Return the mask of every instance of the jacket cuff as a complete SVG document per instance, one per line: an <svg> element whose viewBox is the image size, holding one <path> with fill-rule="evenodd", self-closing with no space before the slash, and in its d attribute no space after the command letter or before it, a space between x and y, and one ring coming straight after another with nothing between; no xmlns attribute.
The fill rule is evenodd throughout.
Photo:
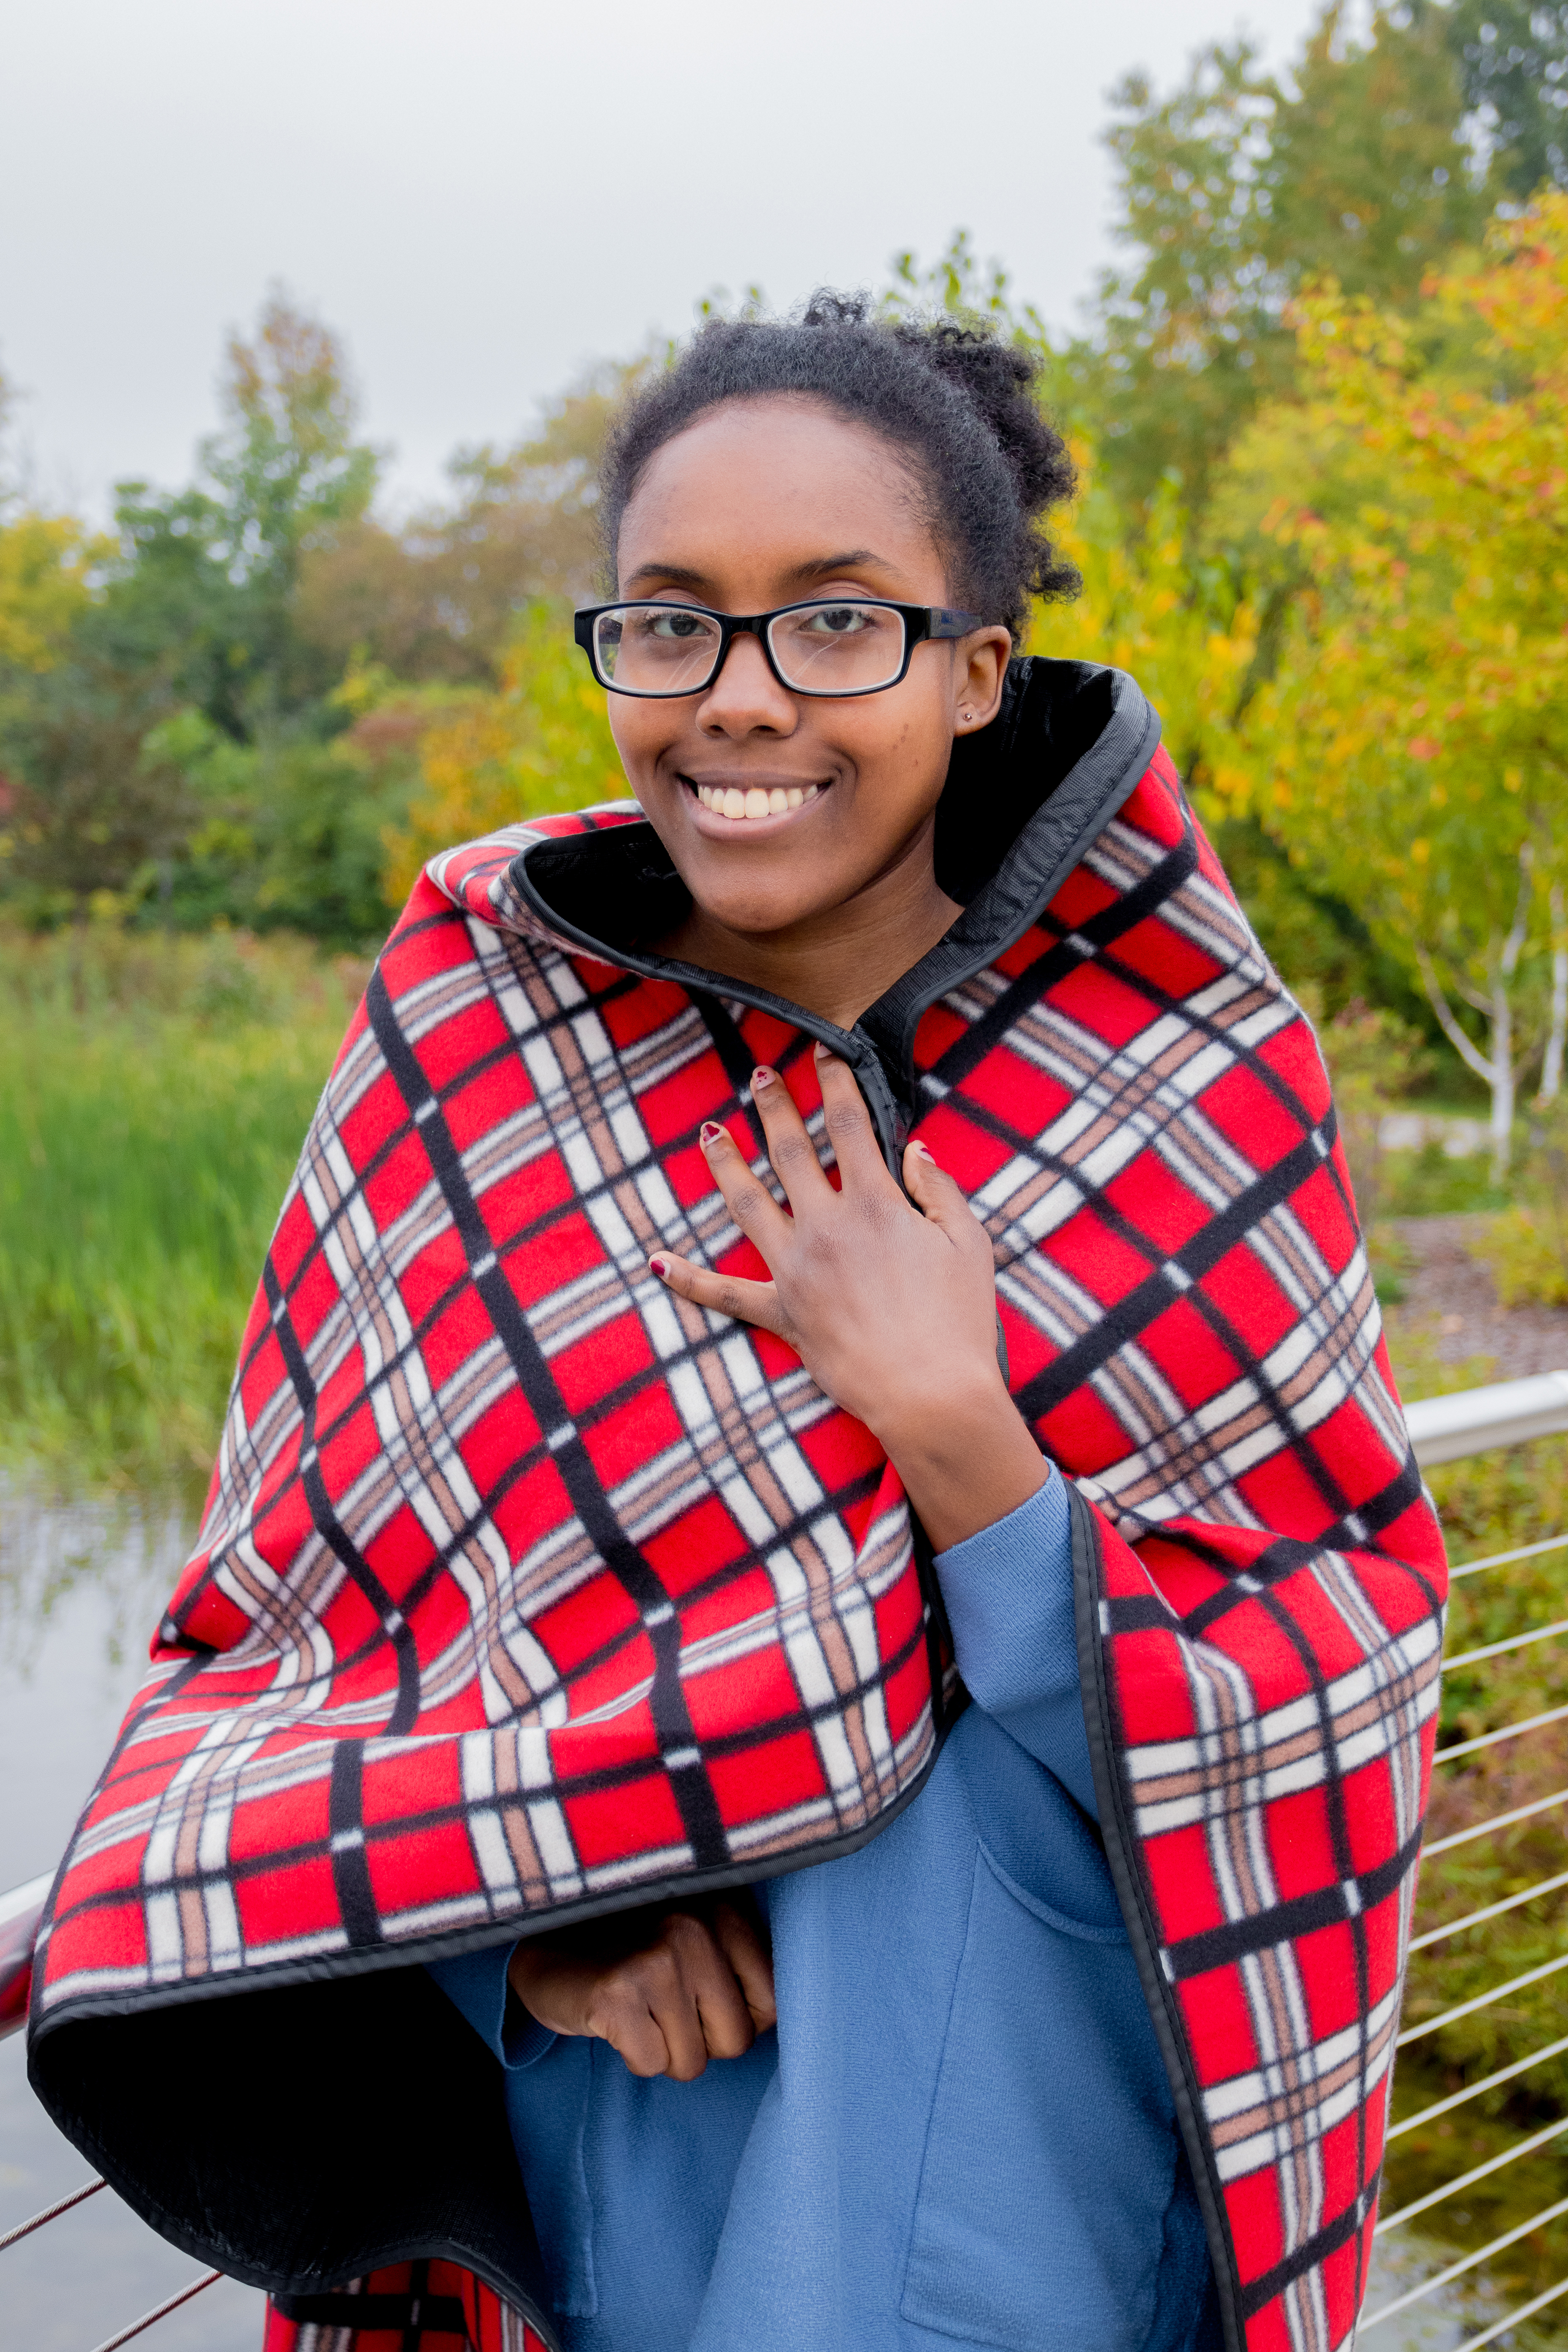
<svg viewBox="0 0 1568 2352"><path fill-rule="evenodd" d="M552 2047L558 2037L533 2019L515 1998L509 1999L507 1973L515 1943L489 1947L449 1959L426 1963L426 1970L507 2071L515 2071L534 2064Z"/></svg>

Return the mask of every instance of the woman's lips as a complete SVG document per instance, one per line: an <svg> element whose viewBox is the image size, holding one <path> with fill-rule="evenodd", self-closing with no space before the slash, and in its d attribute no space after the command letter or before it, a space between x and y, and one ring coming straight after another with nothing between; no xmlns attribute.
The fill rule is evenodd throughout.
<svg viewBox="0 0 1568 2352"><path fill-rule="evenodd" d="M713 814L732 823L758 822L784 815L816 801L822 788L815 782L803 786L748 787L712 785L693 782L689 785L700 803Z"/></svg>

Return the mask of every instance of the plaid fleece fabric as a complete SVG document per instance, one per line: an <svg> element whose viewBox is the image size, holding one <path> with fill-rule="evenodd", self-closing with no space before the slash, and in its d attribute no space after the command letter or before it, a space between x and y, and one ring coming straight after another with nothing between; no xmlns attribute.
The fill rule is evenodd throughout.
<svg viewBox="0 0 1568 2352"><path fill-rule="evenodd" d="M491 2288L456 2263L439 2259L395 2264L352 2284L339 2293L298 2299L300 2315L295 2315L295 2299L285 2297L269 2302L262 2352L551 2352L544 2339Z"/></svg>
<svg viewBox="0 0 1568 2352"><path fill-rule="evenodd" d="M312 1124L250 1317L200 1541L155 1643L153 1666L58 1881L36 1975L35 2078L73 2020L447 1953L600 1908L807 1864L868 1836L920 1789L957 1693L899 1479L867 1431L834 1408L781 1342L689 1307L647 1272L656 1246L743 1274L763 1271L709 1181L697 1130L721 1119L764 1162L744 1074L767 1059L819 1120L809 1034L777 1010L637 970L544 921L520 877L537 847L641 822L620 807L512 830L435 860L384 951ZM1072 1493L1081 1664L1103 1830L1207 2216L1228 2337L1240 2352L1332 2352L1351 2338L1365 2277L1437 1690L1445 1563L1403 1426L1317 1044L1251 935L1161 752L1049 901L918 1020L909 1114L991 1233L1014 1397ZM376 2253L356 2290L274 2318L271 2349L550 2343L462 2278L412 2287Z"/></svg>

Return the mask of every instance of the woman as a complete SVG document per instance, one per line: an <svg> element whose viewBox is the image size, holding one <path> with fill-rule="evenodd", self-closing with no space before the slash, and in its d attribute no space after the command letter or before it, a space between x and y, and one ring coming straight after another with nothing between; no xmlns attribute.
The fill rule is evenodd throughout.
<svg viewBox="0 0 1568 2352"><path fill-rule="evenodd" d="M1147 2352L1346 2342L1363 2285L1437 1684L1443 1553L1404 1434L1316 1045L1240 917L1130 678L1012 655L1031 597L1070 586L1037 521L1070 482L1022 356L951 326L890 328L822 297L799 325L715 324L623 415L603 481L614 604L578 616L637 803L522 827L436 859L384 950L306 1145L250 1319L202 1539L54 1895L33 2028L33 2079L59 2123L165 2235L273 2292L277 2346L543 2345L572 2352L976 2345Z"/></svg>

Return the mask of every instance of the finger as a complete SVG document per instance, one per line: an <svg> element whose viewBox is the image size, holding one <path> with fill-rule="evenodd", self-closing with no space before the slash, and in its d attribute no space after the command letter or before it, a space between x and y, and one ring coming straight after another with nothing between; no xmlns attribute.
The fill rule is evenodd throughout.
<svg viewBox="0 0 1568 2352"><path fill-rule="evenodd" d="M991 1248L990 1239L958 1183L940 1167L925 1143L914 1139L906 1146L903 1160L904 1181L909 1194L929 1221L939 1227L959 1246Z"/></svg>
<svg viewBox="0 0 1568 2352"><path fill-rule="evenodd" d="M710 2051L699 2002L705 1961L710 1969L719 1957L706 1930L695 1920L679 1916L665 1920L658 1947L645 1957L647 2005L660 2030L668 2053L665 2072L678 2081L693 2081L704 2072Z"/></svg>
<svg viewBox="0 0 1568 2352"><path fill-rule="evenodd" d="M702 1927L700 1952L694 1948L688 1969L708 2054L719 2059L738 2058L752 2047L758 2032L748 2002L732 1966L710 1930Z"/></svg>
<svg viewBox="0 0 1568 2352"><path fill-rule="evenodd" d="M590 2031L616 2051L631 2074L644 2080L677 2072L662 2021L642 2001L626 1996L606 2002Z"/></svg>
<svg viewBox="0 0 1568 2352"><path fill-rule="evenodd" d="M775 1285L730 1276L691 1265L684 1258L660 1254L649 1257L649 1268L668 1288L695 1304L784 1337L787 1334Z"/></svg>
<svg viewBox="0 0 1568 2352"><path fill-rule="evenodd" d="M798 1213L813 1195L831 1191L817 1151L787 1086L776 1071L763 1065L753 1071L751 1083L753 1102L763 1127L771 1161L793 1210Z"/></svg>
<svg viewBox="0 0 1568 2352"><path fill-rule="evenodd" d="M710 1171L739 1228L752 1239L772 1270L780 1247L787 1243L790 1228L788 1218L725 1129L711 1121L703 1124L699 1139Z"/></svg>
<svg viewBox="0 0 1568 2352"><path fill-rule="evenodd" d="M712 1931L726 1960L735 1977L756 2030L761 2032L777 2023L777 2011L773 1969L770 1952L751 1919L733 1906L721 1902L715 1909Z"/></svg>
<svg viewBox="0 0 1568 2352"><path fill-rule="evenodd" d="M846 1187L883 1184L898 1195L881 1154L869 1115L848 1063L818 1045L815 1058L823 1099L826 1129Z"/></svg>

